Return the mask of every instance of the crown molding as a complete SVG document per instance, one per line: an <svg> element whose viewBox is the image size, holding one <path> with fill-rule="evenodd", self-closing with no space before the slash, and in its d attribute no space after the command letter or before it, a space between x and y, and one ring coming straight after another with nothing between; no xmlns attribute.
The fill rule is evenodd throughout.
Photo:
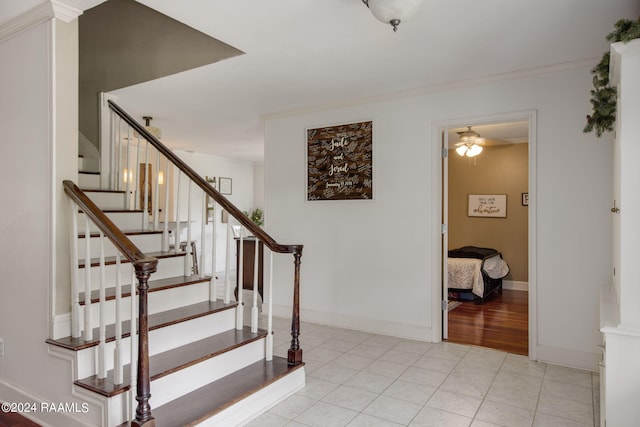
<svg viewBox="0 0 640 427"><path fill-rule="evenodd" d="M391 94L345 101L337 103L306 107L264 114L260 116L262 121L285 118L293 116L308 114L372 103L381 102L428 94L484 85L502 81L519 79L577 69L591 69L598 60L597 57L578 60L500 73L465 80L461 80L430 85L422 87L406 90Z"/></svg>
<svg viewBox="0 0 640 427"><path fill-rule="evenodd" d="M70 22L82 15L82 11L59 1L54 0L45 1L37 6L0 25L0 43L5 41L24 31L39 25L55 18L66 22Z"/></svg>

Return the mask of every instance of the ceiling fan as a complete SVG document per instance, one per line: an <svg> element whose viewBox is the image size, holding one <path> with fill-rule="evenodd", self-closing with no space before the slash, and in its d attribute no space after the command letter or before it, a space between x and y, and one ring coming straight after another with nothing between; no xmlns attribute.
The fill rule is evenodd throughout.
<svg viewBox="0 0 640 427"><path fill-rule="evenodd" d="M480 154L483 150L484 139L480 135L480 134L472 130L471 126L467 126L467 130L458 132L455 132L458 134L460 142L455 145L455 149L457 153L461 156L474 157Z"/></svg>

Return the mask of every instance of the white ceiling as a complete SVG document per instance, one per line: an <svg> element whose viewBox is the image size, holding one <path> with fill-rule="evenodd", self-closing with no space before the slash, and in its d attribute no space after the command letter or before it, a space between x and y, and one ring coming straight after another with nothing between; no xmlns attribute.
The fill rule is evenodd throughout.
<svg viewBox="0 0 640 427"><path fill-rule="evenodd" d="M116 91L120 105L136 117L151 115L155 126L162 128L164 141L169 147L249 160L261 160L263 151L263 118L267 115L333 106L386 96L436 85L575 61L593 60L595 64L608 45L604 39L619 18L636 19L640 13L639 0L424 0L418 14L411 20L401 24L397 33L375 19L360 0L137 0L142 3L239 49L247 54L193 70ZM42 0L0 0L0 22L5 21L5 10L36 4ZM99 3L99 0L72 0L76 3Z"/></svg>

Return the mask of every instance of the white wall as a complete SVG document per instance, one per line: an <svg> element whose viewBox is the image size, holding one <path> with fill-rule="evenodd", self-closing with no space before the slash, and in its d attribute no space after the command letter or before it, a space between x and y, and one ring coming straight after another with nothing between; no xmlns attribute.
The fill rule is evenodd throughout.
<svg viewBox="0 0 640 427"><path fill-rule="evenodd" d="M66 77L56 75L65 69L56 67L56 59L77 50L77 21L67 24L54 20L36 25L0 42L0 93L0 125L3 135L0 154L4 161L0 173L0 209L2 240L0 251L0 275L2 279L0 303L0 335L5 341L5 355L0 358L0 400L10 402L36 402L69 403L78 402L71 394L71 363L48 355L45 341L49 336L50 317L54 312L49 303L56 281L60 280L57 262L64 264L64 254L52 255L64 226L58 226L64 208L60 206L60 178L74 175L66 169L71 165L77 173L77 163L72 151L66 152L67 142L59 140L70 136L71 146L75 145L77 125L69 122L77 104L77 91L64 92ZM74 414L40 414L36 417L45 425L79 425ZM93 406L91 418L99 420L100 414ZM57 111L63 107L71 111Z"/></svg>
<svg viewBox="0 0 640 427"><path fill-rule="evenodd" d="M608 209L611 187L611 146L605 137L603 141L582 133L591 83L589 69L583 67L456 88L437 90L400 98L312 113L270 118L266 122L265 176L266 222L268 232L279 242L304 244L301 279L301 315L303 319L427 340L434 336L432 288L440 286L433 269L439 262L437 225L439 174L432 166L439 164L432 136L432 125L436 122L535 109L537 113L537 208L537 243L537 353L539 359L564 364L572 364L595 369L598 350L598 288L609 279L611 242ZM374 201L306 201L305 128L373 119L374 131ZM277 286L273 301L286 314L291 303L292 269L290 261L279 256L275 274Z"/></svg>
<svg viewBox="0 0 640 427"><path fill-rule="evenodd" d="M232 178L232 194L226 197L242 211L251 211L254 207L254 162L231 159L209 155L176 150L175 154L184 161L201 176L215 177L218 183L220 177ZM216 271L221 272L225 270L226 237L226 224L221 224L221 211L218 207L215 217L217 230L216 245ZM202 191L194 185L192 191L192 212L195 222L192 223L192 240L200 241L201 227ZM211 270L211 241L212 225L208 224L205 229L205 241L207 246L205 250L205 270L208 274ZM184 222L187 218L186 207L181 207L180 217ZM183 184L181 200L185 200L186 186ZM182 233L182 240L186 241L186 229ZM231 265L235 267L235 259ZM196 248L200 252L200 245Z"/></svg>

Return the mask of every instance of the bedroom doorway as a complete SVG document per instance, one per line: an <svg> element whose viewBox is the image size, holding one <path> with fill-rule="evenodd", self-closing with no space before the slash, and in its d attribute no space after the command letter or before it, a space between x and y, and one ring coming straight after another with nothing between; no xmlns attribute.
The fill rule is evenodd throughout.
<svg viewBox="0 0 640 427"><path fill-rule="evenodd" d="M531 216L529 211L531 171L531 117L522 117L497 120L474 120L442 128L443 157L442 166L442 221L444 225L442 244L442 292L443 296L442 337L450 342L482 346L532 356L530 323L535 314L530 312L531 303L530 280L530 233Z"/></svg>

